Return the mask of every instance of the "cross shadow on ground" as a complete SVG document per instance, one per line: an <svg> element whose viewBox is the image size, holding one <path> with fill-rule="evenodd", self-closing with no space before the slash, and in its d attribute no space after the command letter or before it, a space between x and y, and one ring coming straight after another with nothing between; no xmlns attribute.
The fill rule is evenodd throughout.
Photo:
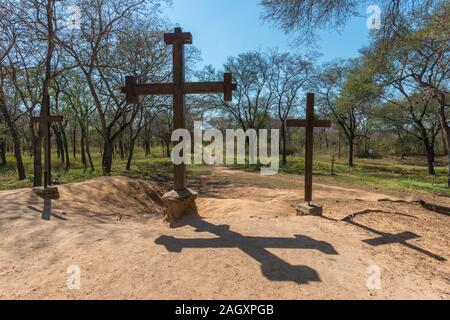
<svg viewBox="0 0 450 320"><path fill-rule="evenodd" d="M447 261L444 257L440 256L429 251L407 242L405 241L420 238L420 236L414 233L407 231L401 233L395 234L380 231L370 227L354 221L353 218L358 215L366 213L364 210L364 212L356 213L347 217L342 220L352 225L360 228L380 236L372 239L366 239L362 241L372 246L390 245L388 244L398 243L417 252L437 260L440 261Z"/></svg>
<svg viewBox="0 0 450 320"><path fill-rule="evenodd" d="M230 225L215 225L207 221L202 219L197 215L191 215L178 223L171 226L178 227L185 225L189 225L195 228L195 232L209 232L217 237L204 239L206 238L183 239L165 235L160 236L154 243L165 246L168 251L173 252L180 252L184 249L193 249L212 248L216 249L231 248L237 248L255 260L260 263L262 273L268 280L275 281L291 281L301 284L321 281L317 272L313 269L304 265L291 265L266 249L272 248L283 249L307 249L316 250L324 254L331 255L337 255L338 253L331 244L323 241L319 241L304 235L296 235L292 238L260 237L246 236L230 229Z"/></svg>
<svg viewBox="0 0 450 320"><path fill-rule="evenodd" d="M55 217L56 219L63 220L67 220L66 218L59 215L52 211L52 199L48 198L43 198L44 203L43 207L43 211L37 208L32 206L26 206L30 209L37 212L41 213L41 219L49 221L51 217Z"/></svg>

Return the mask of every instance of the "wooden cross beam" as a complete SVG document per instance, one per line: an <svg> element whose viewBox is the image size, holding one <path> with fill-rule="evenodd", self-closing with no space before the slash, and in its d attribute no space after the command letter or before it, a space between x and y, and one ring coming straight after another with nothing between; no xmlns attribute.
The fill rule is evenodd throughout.
<svg viewBox="0 0 450 320"><path fill-rule="evenodd" d="M39 132L43 140L44 146L44 187L46 188L52 184L51 165L51 152L50 131L50 127L52 123L59 122L63 122L63 116L58 115L56 116L50 116L50 98L47 94L46 96L44 96L41 115L38 117L32 117L31 120L33 124L39 124L40 128Z"/></svg>
<svg viewBox="0 0 450 320"><path fill-rule="evenodd" d="M300 119L302 120L290 119L286 120L286 127L306 127L305 136L305 190L304 199L309 205L312 200L312 186L313 164L313 147L314 127L324 127L328 128L331 127L331 120L319 120L315 119L314 112L314 93L307 93L306 119Z"/></svg>
<svg viewBox="0 0 450 320"><path fill-rule="evenodd" d="M165 44L173 46L173 83L151 84L138 84L136 78L132 76L127 76L125 80L125 86L121 88L122 93L126 94L126 101L130 104L136 104L140 95L173 95L173 130L185 128L185 94L216 94L223 93L225 101L232 101L232 92L237 89L237 85L232 83L232 77L231 73L224 73L224 82L185 82L184 44L192 44L192 35L188 32L182 32L182 28L175 28L174 33L165 33L164 38ZM185 164L174 165L174 190L185 189Z"/></svg>
<svg viewBox="0 0 450 320"><path fill-rule="evenodd" d="M127 103L137 103L138 96L145 95L174 95L178 88L173 84L169 83L151 84L137 84L135 77L127 76L126 79L126 85L120 90L127 95ZM232 91L236 89L236 84L232 84L231 73L224 73L224 82L192 82L184 83L181 90L184 95L189 94L215 94L224 93L224 101L232 101Z"/></svg>
<svg viewBox="0 0 450 320"><path fill-rule="evenodd" d="M46 116L32 117L32 123L35 124L40 124L44 125L48 123L51 124L51 123L62 122L63 120L63 116L59 115L55 116Z"/></svg>

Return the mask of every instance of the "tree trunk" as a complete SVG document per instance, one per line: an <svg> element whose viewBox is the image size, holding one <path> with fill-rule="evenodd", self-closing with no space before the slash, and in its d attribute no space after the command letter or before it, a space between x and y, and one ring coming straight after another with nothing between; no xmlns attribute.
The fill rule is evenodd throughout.
<svg viewBox="0 0 450 320"><path fill-rule="evenodd" d="M40 170L36 170L37 168L36 166L40 163L41 151L40 140L39 136L36 136L34 126L30 120L29 125L29 127L28 125L30 138L29 139L30 142L31 156L34 160L33 164L34 168L33 177L33 187L41 186L42 184L42 171ZM32 117L32 115L30 112L29 116ZM39 152L36 151L37 147L39 150ZM35 158L39 157L39 159Z"/></svg>
<svg viewBox="0 0 450 320"><path fill-rule="evenodd" d="M88 135L87 134L85 139L86 147L86 153L88 157L89 164L92 172L96 171L95 170L95 169L92 159L90 151L90 144Z"/></svg>
<svg viewBox="0 0 450 320"><path fill-rule="evenodd" d="M28 137L27 140L27 150L29 157L32 157L33 155L33 140Z"/></svg>
<svg viewBox="0 0 450 320"><path fill-rule="evenodd" d="M119 154L122 161L125 157L124 145L123 140L122 133L119 138L119 143L118 141L119 147Z"/></svg>
<svg viewBox="0 0 450 320"><path fill-rule="evenodd" d="M444 128L445 136L447 144L447 150L448 168L448 176L447 187L450 188L450 127L447 125L445 125Z"/></svg>
<svg viewBox="0 0 450 320"><path fill-rule="evenodd" d="M65 164L65 155L62 138L62 132L59 130L62 129L58 126L56 130L56 132L58 132L57 136L57 140L59 140L59 151L58 151L60 154L61 164Z"/></svg>
<svg viewBox="0 0 450 320"><path fill-rule="evenodd" d="M99 151L101 157L103 158L103 154L102 141L100 137L99 138L97 142L98 147Z"/></svg>
<svg viewBox="0 0 450 320"><path fill-rule="evenodd" d="M446 136L445 129L443 128L441 132L442 137L442 141L443 153L445 155L449 154L448 153L447 141Z"/></svg>
<svg viewBox="0 0 450 320"><path fill-rule="evenodd" d="M130 126L129 129L129 141L127 158L126 171L129 171L131 167L131 164L133 156L135 143L136 140L138 135L138 131L135 137L133 134L133 126Z"/></svg>
<svg viewBox="0 0 450 320"><path fill-rule="evenodd" d="M354 155L354 137L352 136L348 136L349 151L348 152L348 165L349 167L353 167L354 165L353 161Z"/></svg>
<svg viewBox="0 0 450 320"><path fill-rule="evenodd" d="M405 158L405 150L403 138L401 131L401 130L398 126L397 128L397 134L399 139L400 145L401 160L404 160Z"/></svg>
<svg viewBox="0 0 450 320"><path fill-rule="evenodd" d="M42 186L42 166L41 151L41 147L42 143L41 142L40 133L38 133L38 136L34 136L33 143L34 147L33 151L34 157L34 173L33 186L35 187Z"/></svg>
<svg viewBox="0 0 450 320"><path fill-rule="evenodd" d="M3 117L6 122L11 135L14 147L14 153L16 161L16 164L18 172L19 180L23 180L26 179L25 171L21 151L21 146L20 139L18 135L16 125L12 120L6 106L3 94L3 90L1 90L0 95L0 108L2 112ZM6 164L6 159L5 162Z"/></svg>
<svg viewBox="0 0 450 320"><path fill-rule="evenodd" d="M171 141L166 139L163 140L163 141L166 147L166 156L169 157L171 156L170 151L170 147Z"/></svg>
<svg viewBox="0 0 450 320"><path fill-rule="evenodd" d="M439 116L442 128L445 134L445 138L447 143L447 147L448 169L448 176L447 187L450 188L450 128L448 125L446 113L446 106L447 108L446 99L446 95L442 93L438 93L437 97L439 102L440 107L439 108Z"/></svg>
<svg viewBox="0 0 450 320"><path fill-rule="evenodd" d="M149 140L146 142L145 151L146 156L150 156L152 151L152 149L150 141Z"/></svg>
<svg viewBox="0 0 450 320"><path fill-rule="evenodd" d="M326 147L326 151L329 152L329 142L327 130L324 129L324 136Z"/></svg>
<svg viewBox="0 0 450 320"><path fill-rule="evenodd" d="M109 136L110 135L106 135L104 138L104 144L102 161L102 165L103 175L108 176L111 174L112 165L113 153L113 149L114 145L113 142Z"/></svg>
<svg viewBox="0 0 450 320"><path fill-rule="evenodd" d="M146 157L150 155L151 154L150 143L150 130L149 130L146 125L144 132L144 147L145 155Z"/></svg>
<svg viewBox="0 0 450 320"><path fill-rule="evenodd" d="M5 142L1 137L0 140L0 166L5 165L6 165L7 161L6 160L6 147Z"/></svg>
<svg viewBox="0 0 450 320"><path fill-rule="evenodd" d="M286 165L287 161L287 152L286 148L287 144L286 129L285 121L282 120L281 130L282 148L282 164L285 165Z"/></svg>
<svg viewBox="0 0 450 320"><path fill-rule="evenodd" d="M63 151L62 144L61 136L56 125L53 125L52 128L55 134L55 138L57 147L57 156L60 160L61 158L61 163L62 165L65 161L64 156L65 156Z"/></svg>
<svg viewBox="0 0 450 320"><path fill-rule="evenodd" d="M72 147L73 153L73 157L76 161L77 146L75 145L77 145L76 138L76 124L74 124L72 135Z"/></svg>
<svg viewBox="0 0 450 320"><path fill-rule="evenodd" d="M418 123L419 128L421 133L426 155L428 170L429 175L435 175L434 161L435 161L434 149L433 145L434 143L435 142L431 143L426 130L422 123Z"/></svg>
<svg viewBox="0 0 450 320"><path fill-rule="evenodd" d="M82 127L81 129L81 138L80 143L81 159L84 170L88 169L87 168L87 162L85 148L85 133Z"/></svg>
<svg viewBox="0 0 450 320"><path fill-rule="evenodd" d="M447 187L450 188L450 127L446 126L445 127L444 129L446 138L447 146L447 150L448 168L448 176Z"/></svg>
<svg viewBox="0 0 450 320"><path fill-rule="evenodd" d="M339 132L338 133L338 160L341 160L341 136Z"/></svg>
<svg viewBox="0 0 450 320"><path fill-rule="evenodd" d="M368 145L368 141L367 137L364 137L364 152L367 156L368 154L368 149L369 149Z"/></svg>
<svg viewBox="0 0 450 320"><path fill-rule="evenodd" d="M133 156L134 151L135 141L133 138L130 142L129 151L127 162L126 169L128 171L130 170Z"/></svg>
<svg viewBox="0 0 450 320"><path fill-rule="evenodd" d="M65 130L65 129L61 123L60 126L61 134L63 150L65 154L65 160L66 170L69 170L70 168L69 148L68 143L67 136Z"/></svg>
<svg viewBox="0 0 450 320"><path fill-rule="evenodd" d="M427 160L428 171L429 175L435 175L434 160L434 148L430 145L425 145L426 156Z"/></svg>

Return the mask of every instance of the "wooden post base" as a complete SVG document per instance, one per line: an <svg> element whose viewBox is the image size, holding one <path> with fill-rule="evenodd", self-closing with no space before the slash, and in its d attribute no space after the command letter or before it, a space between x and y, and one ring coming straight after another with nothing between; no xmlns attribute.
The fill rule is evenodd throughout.
<svg viewBox="0 0 450 320"><path fill-rule="evenodd" d="M43 187L37 187L33 188L34 193L40 197L46 199L58 199L59 197L59 192L58 187L54 186L49 186L45 188Z"/></svg>
<svg viewBox="0 0 450 320"><path fill-rule="evenodd" d="M298 204L298 205L296 209L298 217L299 216L308 216L306 215L321 216L322 214L322 206L318 204L311 202L309 204L305 202Z"/></svg>
<svg viewBox="0 0 450 320"><path fill-rule="evenodd" d="M187 188L183 188L185 189L173 190L163 195L162 200L165 205L165 215L164 219L168 222L174 222L180 219L187 214L192 213L196 210L195 201L197 197L197 192Z"/></svg>

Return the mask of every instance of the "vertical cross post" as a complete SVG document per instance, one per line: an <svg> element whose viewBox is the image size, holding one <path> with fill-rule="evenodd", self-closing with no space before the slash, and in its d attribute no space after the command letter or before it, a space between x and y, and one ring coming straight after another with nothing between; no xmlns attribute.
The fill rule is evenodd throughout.
<svg viewBox="0 0 450 320"><path fill-rule="evenodd" d="M311 204L312 199L313 175L313 153L314 131L315 127L331 127L331 121L327 120L316 120L314 114L314 93L307 93L306 119L295 120L297 119L289 119L285 122L287 127L305 127L305 163L304 172L305 178L304 201L308 204L301 209L309 214L321 214L321 206Z"/></svg>
<svg viewBox="0 0 450 320"><path fill-rule="evenodd" d="M175 40L172 42L173 46L173 82L175 86L175 91L173 97L173 111L174 113L173 130L185 128L185 96L183 91L185 80L185 64L184 55L185 57L184 43L181 37L177 39L175 36ZM186 179L186 167L184 163L174 166L174 190L185 189ZM175 28L175 34L181 34L182 32L181 28Z"/></svg>
<svg viewBox="0 0 450 320"><path fill-rule="evenodd" d="M32 118L32 123L38 123L40 127L40 134L43 141L44 151L44 167L43 171L44 179L44 188L46 188L52 184L51 165L51 143L50 139L51 137L50 133L51 123L56 122L61 122L63 118L60 116L51 116L50 111L50 95L44 95L43 100L41 116Z"/></svg>
<svg viewBox="0 0 450 320"><path fill-rule="evenodd" d="M308 92L307 97L306 116L305 149L305 191L304 200L309 204L312 200L312 189L313 167L313 156L314 124L314 94Z"/></svg>
<svg viewBox="0 0 450 320"><path fill-rule="evenodd" d="M192 37L191 33L183 32L181 28L177 27L174 31L174 33L166 33L164 36L164 40L167 45L172 45L173 57L173 86L169 91L169 93L173 94L173 130L181 129L185 128L185 53L184 44L192 44ZM183 190L186 186L186 167L184 163L178 165L174 165L174 190ZM161 89L158 93L163 93Z"/></svg>
<svg viewBox="0 0 450 320"><path fill-rule="evenodd" d="M51 174L51 156L50 133L50 122L46 122L41 124L43 126L44 158L44 188L51 184L52 179ZM50 115L50 99L49 95L45 95L44 97L43 114L44 118L48 118Z"/></svg>

